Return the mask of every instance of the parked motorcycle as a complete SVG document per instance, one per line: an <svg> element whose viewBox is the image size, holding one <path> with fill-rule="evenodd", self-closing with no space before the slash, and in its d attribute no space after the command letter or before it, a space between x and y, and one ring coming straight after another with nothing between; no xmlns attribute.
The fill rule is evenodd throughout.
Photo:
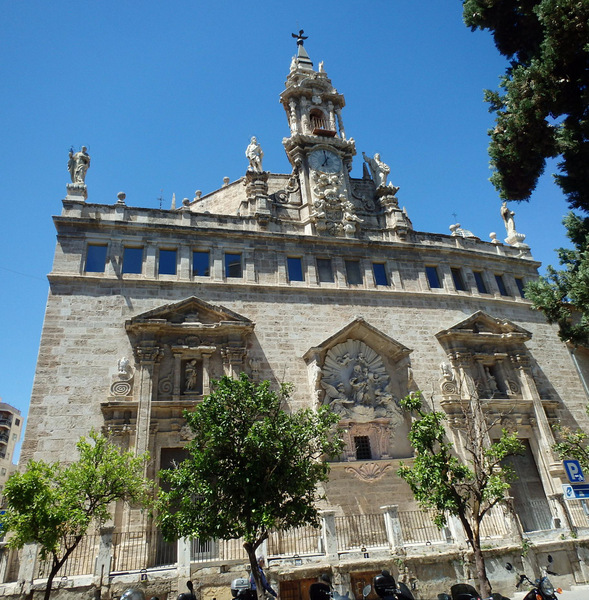
<svg viewBox="0 0 589 600"><path fill-rule="evenodd" d="M450 595L443 593L438 595L438 600L482 600L481 596L473 585L461 583L452 586ZM508 598L498 593L493 593L490 598L484 600L509 600Z"/></svg>
<svg viewBox="0 0 589 600"><path fill-rule="evenodd" d="M523 600L557 600L558 598L557 593L562 594L562 588L555 588L547 575L556 575L558 574L545 568L546 575L539 577L533 581L524 574L519 574L519 580L515 587L518 588L525 582L529 583L532 587ZM509 563L506 564L506 569L510 571L513 570L513 566ZM552 556L548 555L547 560L550 565L553 561Z"/></svg>
<svg viewBox="0 0 589 600"><path fill-rule="evenodd" d="M384 600L414 600L414 597L409 588L404 583L400 582L398 584L388 570L382 570L380 575L376 576L374 579L374 589L379 597Z"/></svg>
<svg viewBox="0 0 589 600"><path fill-rule="evenodd" d="M351 600L349 591L344 595L339 594L332 586L329 577L325 575L322 575L319 581L312 584L309 589L309 596L310 600ZM362 600L366 600L371 591L372 587L370 585L366 585L362 591Z"/></svg>
<svg viewBox="0 0 589 600"><path fill-rule="evenodd" d="M231 593L233 598L241 600L256 600L257 594L253 589L252 591L249 577L244 578L238 578L233 580L231 584Z"/></svg>
<svg viewBox="0 0 589 600"><path fill-rule="evenodd" d="M178 595L177 600L196 600L196 596L194 592L194 587L192 581L187 581L186 585L189 591L188 593L185 592Z"/></svg>

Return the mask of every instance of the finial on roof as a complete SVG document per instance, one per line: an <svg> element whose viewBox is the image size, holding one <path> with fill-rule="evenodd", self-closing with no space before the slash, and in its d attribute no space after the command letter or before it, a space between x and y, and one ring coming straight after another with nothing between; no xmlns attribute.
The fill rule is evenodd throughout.
<svg viewBox="0 0 589 600"><path fill-rule="evenodd" d="M296 38L297 42L297 56L293 59L293 63L291 66L291 72L298 69L309 70L313 70L313 63L311 60L304 47L304 40L308 39L308 36L303 36L304 30L301 29L298 34L293 33L291 34L293 38Z"/></svg>
<svg viewBox="0 0 589 600"><path fill-rule="evenodd" d="M301 29L298 34L292 33L292 37L297 39L297 46L303 46L304 44L304 40L309 38L307 37L309 36L303 36L304 31L305 30Z"/></svg>

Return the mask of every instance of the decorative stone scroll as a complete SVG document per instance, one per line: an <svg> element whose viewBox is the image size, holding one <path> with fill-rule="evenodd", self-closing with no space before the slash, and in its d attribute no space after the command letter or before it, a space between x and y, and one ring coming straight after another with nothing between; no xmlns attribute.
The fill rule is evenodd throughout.
<svg viewBox="0 0 589 600"><path fill-rule="evenodd" d="M381 356L363 342L358 340L350 339L329 349L322 370L321 385L325 391L323 403L329 405L333 411L345 418L358 422L366 422L381 418L387 418L402 421L401 412L391 392L390 379Z"/></svg>
<svg viewBox="0 0 589 600"><path fill-rule="evenodd" d="M133 370L128 359L126 357L122 357L118 362L117 367L117 373L113 378L110 388L110 395L119 398L126 398L132 395L133 389L133 381L134 377Z"/></svg>

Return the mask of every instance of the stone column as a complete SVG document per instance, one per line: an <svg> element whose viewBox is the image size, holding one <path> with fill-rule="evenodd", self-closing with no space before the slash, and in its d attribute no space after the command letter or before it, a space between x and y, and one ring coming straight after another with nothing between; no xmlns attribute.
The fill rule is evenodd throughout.
<svg viewBox="0 0 589 600"><path fill-rule="evenodd" d="M404 549L404 540L398 512L398 505L388 505L380 507L383 512L383 514L387 536L391 551L395 552Z"/></svg>
<svg viewBox="0 0 589 600"><path fill-rule="evenodd" d="M246 353L245 348L224 348L222 352L225 374L230 377L237 378L244 369L244 365L243 364Z"/></svg>
<svg viewBox="0 0 589 600"><path fill-rule="evenodd" d="M182 589L185 584L185 580L190 578L191 550L191 540L187 538L180 538L177 542L177 567L178 589Z"/></svg>
<svg viewBox="0 0 589 600"><path fill-rule="evenodd" d="M94 570L94 585L99 589L101 589L109 584L109 577L112 557L114 525L100 528L100 542Z"/></svg>
<svg viewBox="0 0 589 600"><path fill-rule="evenodd" d="M331 564L338 561L338 552L337 535L335 521L335 510L323 510L318 512L322 518L322 535L324 551L328 561Z"/></svg>
<svg viewBox="0 0 589 600"><path fill-rule="evenodd" d="M135 348L136 357L139 363L139 377L137 418L136 427L135 450L137 455L144 453L149 449L149 434L150 428L151 406L153 395L153 390L157 367L162 355L160 348L154 345L153 342L144 342Z"/></svg>
<svg viewBox="0 0 589 600"><path fill-rule="evenodd" d="M465 533L459 518L454 515L447 514L447 528L454 543L460 546L466 546L467 542Z"/></svg>
<svg viewBox="0 0 589 600"><path fill-rule="evenodd" d="M38 551L37 544L33 543L30 543L25 545L21 551L19 568L17 581L22 587L21 595L27 594L30 590L34 579L35 579L37 563L37 555Z"/></svg>
<svg viewBox="0 0 589 600"><path fill-rule="evenodd" d="M0 542L0 583L4 583L6 580L7 573L9 561L10 551L6 546L6 542Z"/></svg>
<svg viewBox="0 0 589 600"><path fill-rule="evenodd" d="M335 111L341 139L346 140L345 133L342 117L342 112L340 107L336 107Z"/></svg>
<svg viewBox="0 0 589 600"><path fill-rule="evenodd" d="M210 359L216 348L213 348L209 351L202 351L202 359L203 363L202 376L202 392L204 396L210 394Z"/></svg>

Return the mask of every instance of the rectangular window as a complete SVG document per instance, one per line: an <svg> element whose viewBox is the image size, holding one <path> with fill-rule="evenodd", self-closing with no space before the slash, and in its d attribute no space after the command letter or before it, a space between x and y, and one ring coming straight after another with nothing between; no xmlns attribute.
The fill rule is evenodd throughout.
<svg viewBox="0 0 589 600"><path fill-rule="evenodd" d="M334 276L333 272L331 259L317 258L317 264L318 276L319 282L326 283L326 282L333 283L334 281Z"/></svg>
<svg viewBox="0 0 589 600"><path fill-rule="evenodd" d="M15 420L15 426L19 426L20 424L20 420L21 419L17 418Z"/></svg>
<svg viewBox="0 0 589 600"><path fill-rule="evenodd" d="M96 272L101 273L105 272L106 259L107 253L107 246L105 245L89 244L87 248L85 271L88 272Z"/></svg>
<svg viewBox="0 0 589 600"><path fill-rule="evenodd" d="M125 247L123 254L123 263L122 272L125 274L138 274L142 273L143 253L143 247Z"/></svg>
<svg viewBox="0 0 589 600"><path fill-rule="evenodd" d="M522 298L525 298L524 282L522 278L515 278L515 280L519 293Z"/></svg>
<svg viewBox="0 0 589 600"><path fill-rule="evenodd" d="M201 251L193 251L193 259L192 276L210 276L210 257L209 252Z"/></svg>
<svg viewBox="0 0 589 600"><path fill-rule="evenodd" d="M430 289L431 288L441 288L442 286L439 277L437 269L435 266L425 266L426 273Z"/></svg>
<svg viewBox="0 0 589 600"><path fill-rule="evenodd" d="M370 442L369 436L355 436L354 440L356 452L356 460L371 460L372 458Z"/></svg>
<svg viewBox="0 0 589 600"><path fill-rule="evenodd" d="M345 264L346 274L348 284L353 285L359 285L363 283L363 279L362 274L360 267L360 261L356 260L345 260Z"/></svg>
<svg viewBox="0 0 589 600"><path fill-rule="evenodd" d="M225 253L225 276L228 278L242 278L242 269L241 254Z"/></svg>
<svg viewBox="0 0 589 600"><path fill-rule="evenodd" d="M168 250L160 249L159 256L158 275L175 275L177 267L177 250Z"/></svg>
<svg viewBox="0 0 589 600"><path fill-rule="evenodd" d="M376 286L388 286L389 284L388 278L387 276L385 264L381 263L373 263L373 273Z"/></svg>
<svg viewBox="0 0 589 600"><path fill-rule="evenodd" d="M503 296L507 296L509 295L506 288L502 275L495 274L495 279L499 290L501 295Z"/></svg>
<svg viewBox="0 0 589 600"><path fill-rule="evenodd" d="M452 277L456 291L466 291L466 288L462 274L461 268L451 268Z"/></svg>
<svg viewBox="0 0 589 600"><path fill-rule="evenodd" d="M304 281L302 266L302 261L300 257L288 257L287 260L288 277L289 281Z"/></svg>
<svg viewBox="0 0 589 600"><path fill-rule="evenodd" d="M479 293L484 294L488 293L487 288L484 281L483 274L482 272L478 271L473 271L474 276L477 289Z"/></svg>

